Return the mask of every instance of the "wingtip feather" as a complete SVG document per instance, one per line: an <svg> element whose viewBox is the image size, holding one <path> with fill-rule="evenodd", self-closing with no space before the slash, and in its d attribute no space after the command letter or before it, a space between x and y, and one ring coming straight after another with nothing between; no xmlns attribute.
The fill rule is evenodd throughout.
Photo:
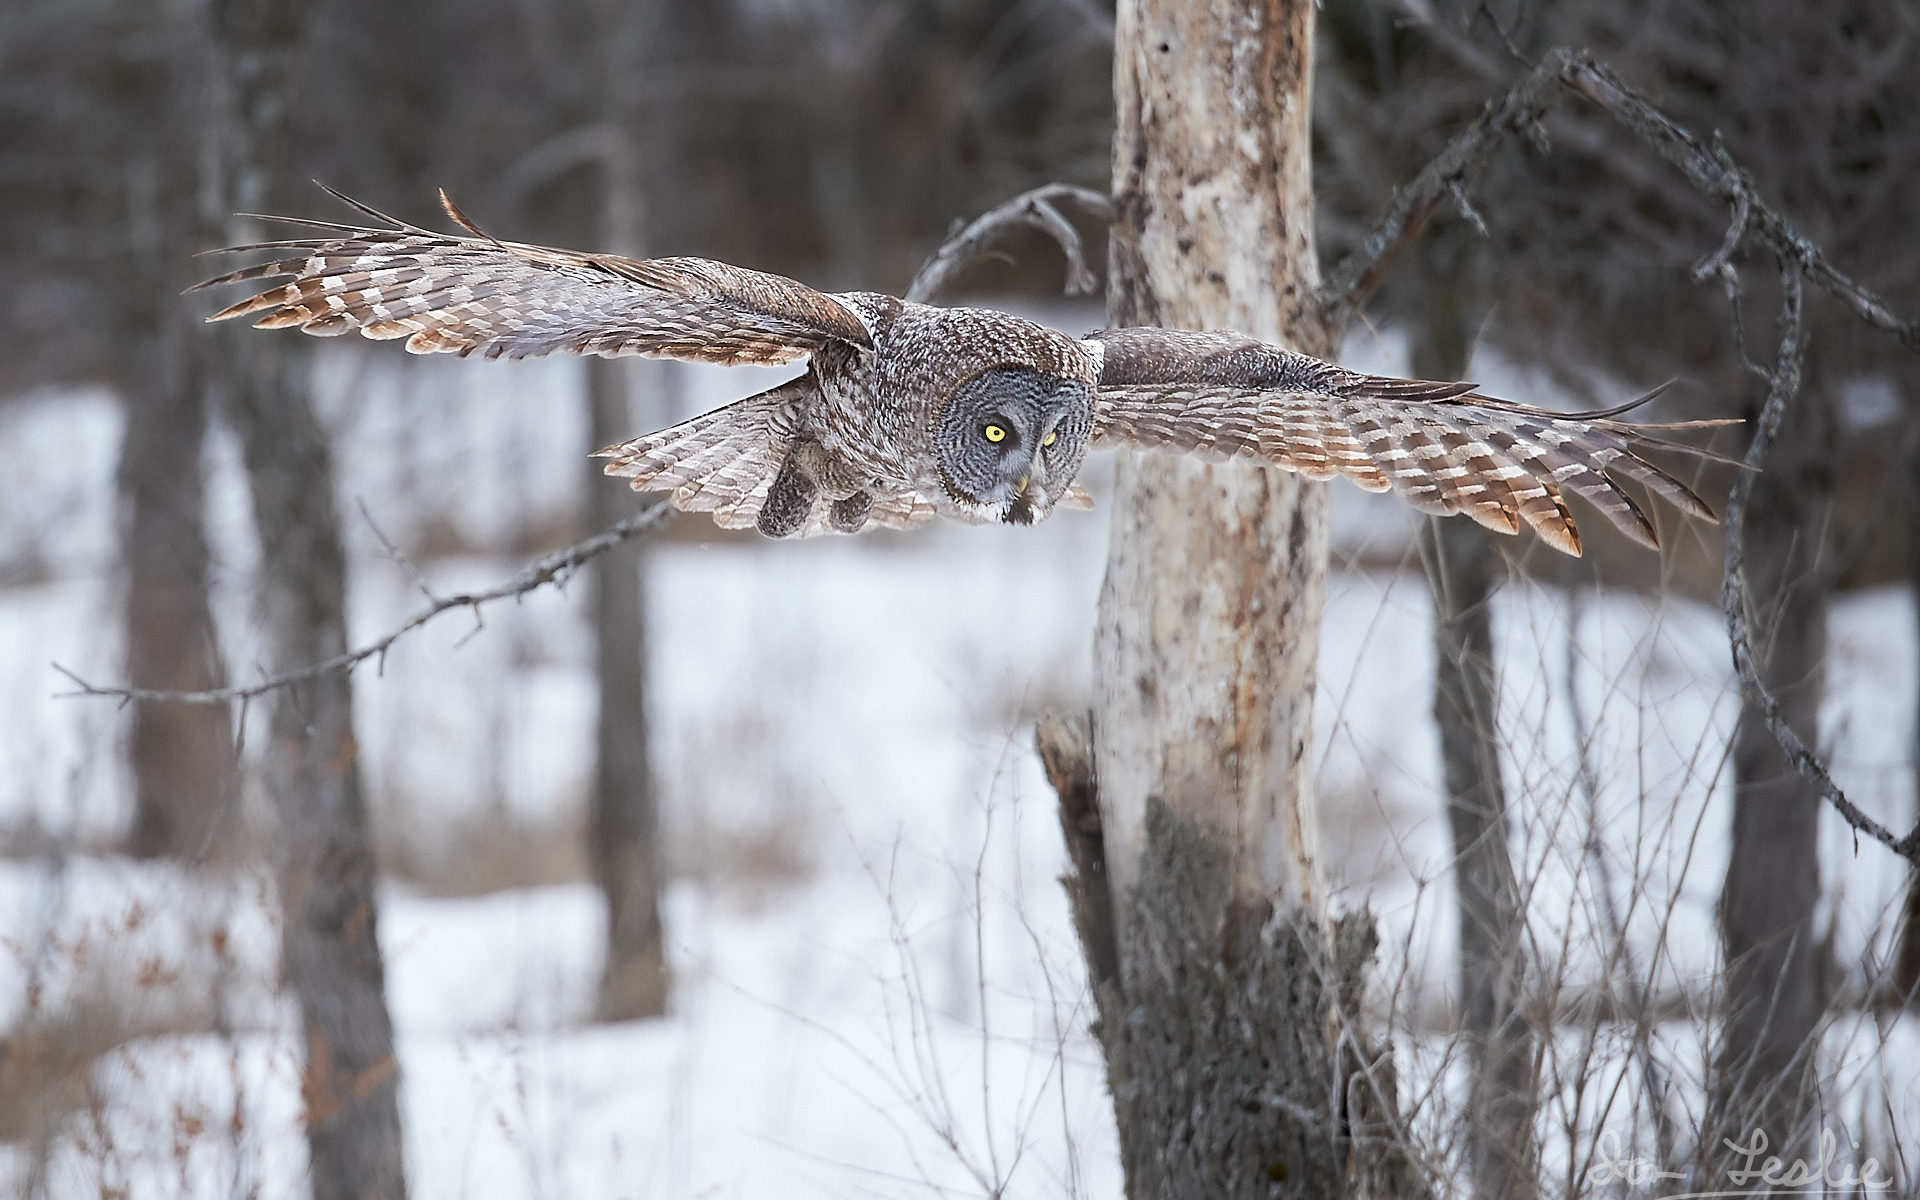
<svg viewBox="0 0 1920 1200"><path fill-rule="evenodd" d="M1584 543L1576 525L1567 522L1563 530L1550 531L1546 529L1539 530L1542 537L1552 548L1570 557L1578 559L1584 557Z"/></svg>
<svg viewBox="0 0 1920 1200"><path fill-rule="evenodd" d="M443 210L452 221L466 231L481 239L498 244L498 240L485 232L463 212L453 200L445 189L441 188L437 192Z"/></svg>
<svg viewBox="0 0 1920 1200"><path fill-rule="evenodd" d="M317 179L312 179L313 184L343 204L373 219L396 229L426 236L440 236L374 208Z"/></svg>
<svg viewBox="0 0 1920 1200"><path fill-rule="evenodd" d="M273 291L249 297L228 306L204 319L206 323L217 323L245 316L276 305L278 301L272 298L280 289L275 288Z"/></svg>

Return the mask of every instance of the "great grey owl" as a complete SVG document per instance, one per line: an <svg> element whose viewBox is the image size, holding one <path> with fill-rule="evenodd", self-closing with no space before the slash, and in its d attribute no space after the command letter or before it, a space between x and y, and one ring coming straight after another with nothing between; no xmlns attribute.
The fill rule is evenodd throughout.
<svg viewBox="0 0 1920 1200"><path fill-rule="evenodd" d="M1578 556L1582 541L1561 493L1579 494L1635 541L1657 546L1655 529L1618 481L1634 481L1702 520L1714 515L1686 485L1639 455L1651 427L1612 420L1621 410L1572 416L1477 395L1472 384L1410 381L1364 375L1234 333L1117 327L1075 338L999 311L926 306L867 291L824 295L789 279L695 258L637 260L498 241L474 226L442 195L447 214L471 236L444 235L406 224L340 196L386 229L297 220L322 235L234 249L276 251L275 258L198 286L292 278L213 315L210 321L256 315L254 326L404 340L407 350L517 358L559 351L606 356L647 355L729 364L811 363L800 378L680 424L601 451L608 472L728 527L754 527L772 537L910 526L939 515L970 523L1040 521L1058 507L1091 504L1074 480L1089 449L1133 445L1260 462L1324 479L1343 474L1368 491L1395 491L1424 513L1460 513L1506 534L1528 524L1552 547Z"/></svg>

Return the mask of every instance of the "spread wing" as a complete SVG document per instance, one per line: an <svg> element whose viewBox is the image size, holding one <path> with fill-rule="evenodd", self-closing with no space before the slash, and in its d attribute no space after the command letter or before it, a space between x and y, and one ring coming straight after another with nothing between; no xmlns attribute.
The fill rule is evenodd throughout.
<svg viewBox="0 0 1920 1200"><path fill-rule="evenodd" d="M1473 384L1407 381L1360 374L1237 334L1130 328L1091 333L1104 355L1094 414L1093 444L1158 447L1220 459L1247 457L1323 480L1342 474L1369 491L1395 491L1423 513L1463 513L1490 529L1514 534L1524 522L1556 549L1578 556L1582 541L1562 492L1583 496L1624 534L1650 548L1659 545L1654 525L1618 481L1634 481L1695 517L1713 522L1715 515L1688 486L1639 455L1648 446L1699 453L1650 438L1649 427L1611 419L1634 405L1599 413L1565 414L1475 395Z"/></svg>
<svg viewBox="0 0 1920 1200"><path fill-rule="evenodd" d="M261 280L290 280L216 312L211 321L253 316L257 328L293 327L322 337L357 330L369 339L406 339L407 350L518 358L561 351L610 357L635 354L730 364L779 364L804 358L833 340L871 348L871 335L857 315L832 298L785 278L697 258L642 260L503 242L481 232L441 193L446 213L472 236L445 235L408 225L335 193L331 193L389 228L365 228L289 218L273 218L324 230L325 236L230 248L274 251L277 258L198 284L196 289Z"/></svg>
<svg viewBox="0 0 1920 1200"><path fill-rule="evenodd" d="M604 473L630 479L634 490L663 493L681 511L710 513L715 524L725 528L754 528L771 486L778 475L815 386L810 374L762 393L712 411L672 427L600 451L595 455L609 460ZM905 489L875 493L866 524L904 529L933 518L934 506L917 493ZM826 504L816 504L797 537L832 532Z"/></svg>

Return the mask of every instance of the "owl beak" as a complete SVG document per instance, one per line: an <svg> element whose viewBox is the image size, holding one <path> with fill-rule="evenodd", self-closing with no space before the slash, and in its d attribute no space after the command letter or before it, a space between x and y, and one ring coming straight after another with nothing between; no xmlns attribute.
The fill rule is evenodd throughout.
<svg viewBox="0 0 1920 1200"><path fill-rule="evenodd" d="M1044 482L1046 473L1043 465L1036 461L1014 481L1014 496L1003 519L1008 523L1026 525L1032 524L1042 513L1035 513L1034 494Z"/></svg>

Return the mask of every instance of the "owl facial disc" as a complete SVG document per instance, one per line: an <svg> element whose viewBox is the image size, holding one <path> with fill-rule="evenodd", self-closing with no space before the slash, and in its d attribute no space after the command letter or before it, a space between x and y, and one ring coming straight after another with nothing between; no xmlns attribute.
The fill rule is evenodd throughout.
<svg viewBox="0 0 1920 1200"><path fill-rule="evenodd" d="M1085 456L1091 424L1092 394L1086 384L1019 367L994 367L972 378L956 391L943 414L936 439L939 464L951 497L988 519L1027 525L1047 516L1059 500L1066 496Z"/></svg>

